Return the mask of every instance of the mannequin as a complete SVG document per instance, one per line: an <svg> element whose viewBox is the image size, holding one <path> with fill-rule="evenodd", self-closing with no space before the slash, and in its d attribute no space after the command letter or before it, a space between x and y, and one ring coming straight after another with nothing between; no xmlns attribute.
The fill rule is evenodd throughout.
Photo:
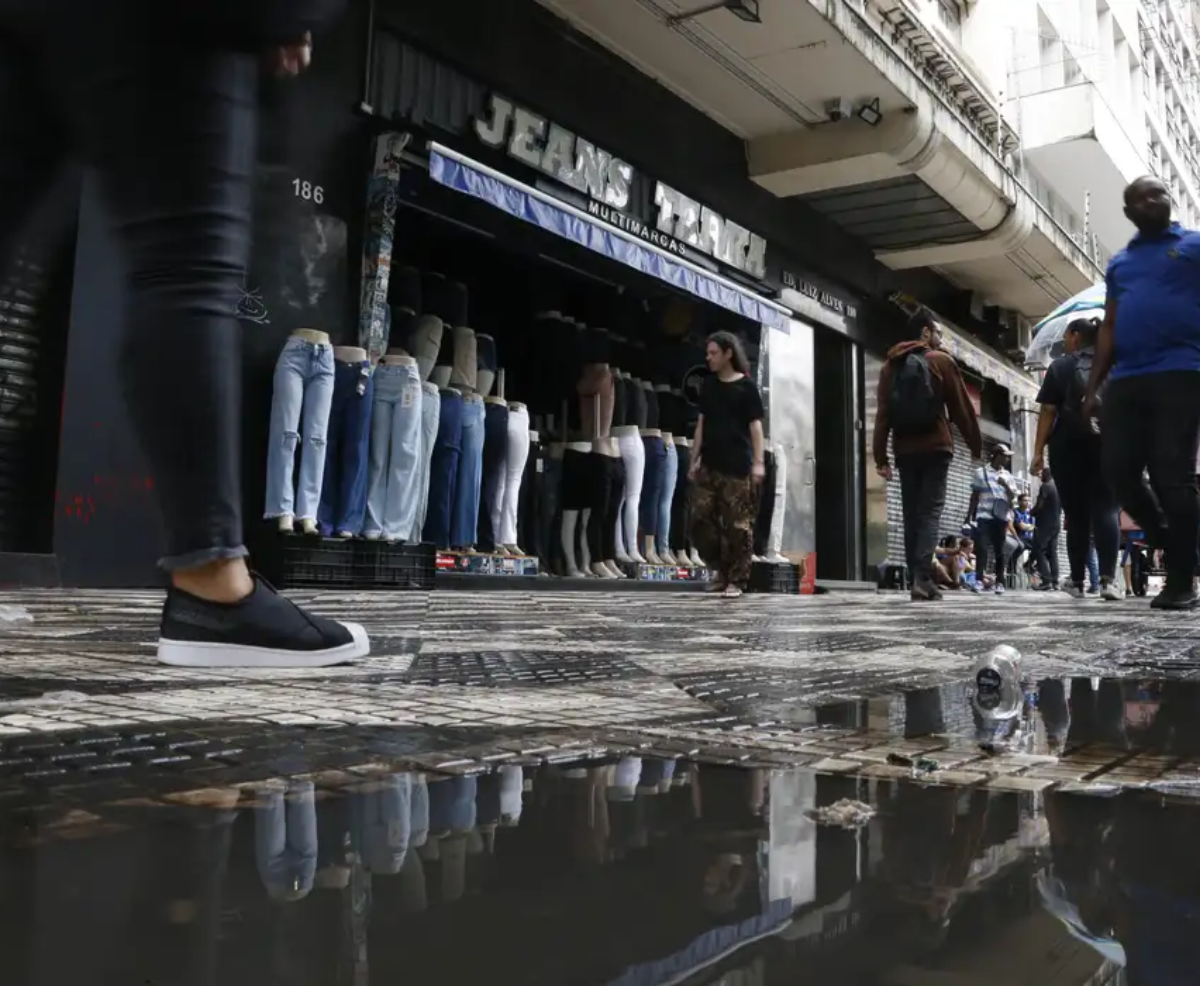
<svg viewBox="0 0 1200 986"><path fill-rule="evenodd" d="M500 475L493 515L493 529L500 549L509 554L516 555L524 554L518 541L518 512L527 463L531 450L531 438L528 406L519 402L510 402L508 406L506 449L504 468ZM500 368L496 379L499 397L503 398L505 390L505 372Z"/></svg>
<svg viewBox="0 0 1200 986"><path fill-rule="evenodd" d="M444 330L444 323L437 316L425 314L417 317L413 322L412 330L407 341L408 350L417 360L422 381L428 381L435 365L438 361Z"/></svg>
<svg viewBox="0 0 1200 986"><path fill-rule="evenodd" d="M543 558L545 553L544 545L539 541L540 525L538 520L543 504L546 472L545 451L541 443L539 432L531 428L528 432L525 463L518 490L515 535L512 541L505 539L505 545L512 554ZM514 449L512 443L521 424L520 411L524 406L515 402L510 405L510 437L509 474L512 475L512 464L519 455ZM510 486L506 484L506 497L502 524L504 535L508 534Z"/></svg>
<svg viewBox="0 0 1200 986"><path fill-rule="evenodd" d="M508 448L509 406L502 397L486 396L484 400L485 412L484 441L482 455L481 497L479 506L478 543L483 550L490 552L500 552L499 522L500 516L500 502L503 496Z"/></svg>
<svg viewBox="0 0 1200 986"><path fill-rule="evenodd" d="M581 552L578 548L577 538L580 515L589 504L589 485L593 483L594 474L590 466L593 446L589 440L565 443L562 460L562 513L560 542L564 557L564 574L569 577L581 577L583 573Z"/></svg>
<svg viewBox="0 0 1200 986"><path fill-rule="evenodd" d="M787 488L787 461L784 446L778 442L771 447L775 463L774 508L772 512L767 548L766 561L773 564L791 564L781 552Z"/></svg>
<svg viewBox="0 0 1200 986"><path fill-rule="evenodd" d="M469 328L457 325L452 329L453 343L453 361L450 382L452 386L459 387L478 392L477 384L478 376L477 338L475 332Z"/></svg>
<svg viewBox="0 0 1200 986"><path fill-rule="evenodd" d="M451 547L462 551L473 552L478 539L479 506L481 497L486 413L483 397L477 393L468 392L463 388L463 401L461 451L454 490L454 510L451 528Z"/></svg>
<svg viewBox="0 0 1200 986"><path fill-rule="evenodd" d="M464 398L462 392L453 388L441 388L438 393L439 409L437 433L430 461L427 506L423 528L423 540L444 549L450 546L451 532L461 449L464 412Z"/></svg>
<svg viewBox="0 0 1200 986"><path fill-rule="evenodd" d="M659 565L666 564L658 554L656 544L660 508L667 455L659 423L659 412L657 394L652 383L648 381L641 381L640 386L643 393L646 407L645 425L639 430L645 451L645 463L642 493L639 504L639 519L644 541L644 556L650 564Z"/></svg>
<svg viewBox="0 0 1200 986"><path fill-rule="evenodd" d="M640 436L640 429L633 422L614 427L613 432L624 464L625 480L622 492L621 508L616 523L617 559L626 563L644 564L646 560L638 549L638 510L641 497L645 460L645 448ZM624 373L621 380L623 391L633 387L632 379Z"/></svg>
<svg viewBox="0 0 1200 986"><path fill-rule="evenodd" d="M363 535L369 539L383 538L388 541L413 541L420 509L421 465L423 454L423 392L416 359L402 349L392 347L376 366L370 440L370 460L366 518Z"/></svg>
<svg viewBox="0 0 1200 986"><path fill-rule="evenodd" d="M318 534L317 514L322 494L328 429L334 389L334 357L329 335L319 330L297 329L290 334L276 362L268 447L265 518L277 520L279 531L291 532L298 516L305 534ZM293 492L296 450L301 448L298 492Z"/></svg>
<svg viewBox="0 0 1200 986"><path fill-rule="evenodd" d="M694 567L688 551L690 544L690 498L689 489L690 483L688 475L691 462L691 440L681 435L675 434L674 440L677 456L677 479L671 507L670 547L677 562L684 567Z"/></svg>
<svg viewBox="0 0 1200 986"><path fill-rule="evenodd" d="M321 535L347 538L360 535L363 530L367 498L370 424L373 404L374 378L366 349L359 347L334 347L334 390L329 423L323 486L318 516Z"/></svg>
<svg viewBox="0 0 1200 986"><path fill-rule="evenodd" d="M678 454L672 433L663 431L661 436L666 454L664 469L659 499L657 525L655 537L656 554L665 565L677 566L679 562L670 548L670 535L672 507L675 489L678 479Z"/></svg>
<svg viewBox="0 0 1200 986"><path fill-rule="evenodd" d="M616 507L613 500L617 470L623 472L619 451L610 436L614 411L614 382L609 360L612 345L608 332L599 327L584 328L584 366L576 387L583 433L592 439L592 480L588 505L585 509L586 542L587 552L582 568L597 577L611 579L623 577L614 560L615 546L615 525ZM622 474L621 487L625 484Z"/></svg>
<svg viewBox="0 0 1200 986"><path fill-rule="evenodd" d="M499 369L497 347L494 339L491 335L483 334L476 334L476 367L477 377L476 384L478 392L485 397L491 395ZM498 393L499 397L504 398L504 393Z"/></svg>

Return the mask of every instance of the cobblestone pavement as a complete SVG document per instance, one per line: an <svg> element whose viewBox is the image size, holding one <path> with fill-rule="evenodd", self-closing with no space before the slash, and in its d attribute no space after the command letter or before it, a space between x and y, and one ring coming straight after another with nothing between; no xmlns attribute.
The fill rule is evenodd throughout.
<svg viewBox="0 0 1200 986"><path fill-rule="evenodd" d="M1171 690L1175 709L1200 692L1200 618L1150 612L1144 600L1111 605L1038 594L955 598L935 607L888 595L750 596L735 602L698 594L461 592L298 595L316 611L361 621L373 636L374 655L353 667L289 672L197 671L159 666L152 657L160 596L153 593L26 592L0 596L31 611L35 622L3 630L0 639L0 804L44 803L48 791L69 802L184 796L186 792L235 786L282 775L415 769L472 774L505 763L537 764L640 751L648 755L751 766L809 766L822 773L907 778L914 771L904 758L926 757L924 781L1036 792L1051 786L1169 784L1178 791L1200 778L1200 746L1139 746L1139 726L1087 730L1079 712L1082 691L1146 712L1134 681ZM965 685L974 660L996 643L1009 643L1024 653L1026 676L1063 707L1056 719L1032 691L1024 714L988 752ZM1069 690L1075 719L1062 722Z"/></svg>

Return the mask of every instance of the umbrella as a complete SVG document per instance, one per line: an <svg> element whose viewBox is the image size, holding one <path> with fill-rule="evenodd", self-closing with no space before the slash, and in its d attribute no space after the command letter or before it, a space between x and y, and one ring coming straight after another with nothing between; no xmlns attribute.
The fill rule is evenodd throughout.
<svg viewBox="0 0 1200 986"><path fill-rule="evenodd" d="M1034 327L1033 339L1026 351L1025 360L1027 366L1048 366L1051 361L1062 353L1062 342L1067 327L1075 318L1092 316L1098 317L1104 309L1106 294L1105 285L1101 283L1084 290L1059 306Z"/></svg>

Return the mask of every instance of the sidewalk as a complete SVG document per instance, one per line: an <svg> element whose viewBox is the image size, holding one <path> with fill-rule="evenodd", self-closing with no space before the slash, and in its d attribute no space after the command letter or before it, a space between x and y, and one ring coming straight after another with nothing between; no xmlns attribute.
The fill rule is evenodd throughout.
<svg viewBox="0 0 1200 986"><path fill-rule="evenodd" d="M954 598L940 605L913 605L900 595L750 596L733 602L706 595L561 593L301 594L316 611L361 621L373 636L374 656L353 667L294 672L196 671L158 666L152 658L160 597L153 593L57 593L28 591L0 596L30 609L35 623L0 632L0 798L37 785L82 800L165 796L198 788L225 787L285 774L412 768L474 773L504 762L540 763L640 750L646 754L743 765L808 765L823 772L909 777L888 755L929 754L940 768L929 780L1030 791L1103 775L1120 784L1166 775L1200 775L1185 757L1132 759L1084 745L1060 757L1032 751L989 757L963 722L964 686L976 657L998 642L1018 647L1032 679L1112 676L1193 679L1200 675L1200 620L1195 615L1151 613L1143 599L1114 605L1036 593ZM943 685L947 734L904 739L904 694Z"/></svg>

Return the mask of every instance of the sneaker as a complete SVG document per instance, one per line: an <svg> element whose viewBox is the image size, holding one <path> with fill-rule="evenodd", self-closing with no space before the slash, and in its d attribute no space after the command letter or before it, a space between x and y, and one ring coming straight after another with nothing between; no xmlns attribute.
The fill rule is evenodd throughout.
<svg viewBox="0 0 1200 986"><path fill-rule="evenodd" d="M736 598L743 595L743 590L735 585L727 585L721 594L726 598Z"/></svg>
<svg viewBox="0 0 1200 986"><path fill-rule="evenodd" d="M944 599L944 595L941 591L931 579L923 579L917 581L913 586L910 592L910 599L915 602L930 601L940 601Z"/></svg>
<svg viewBox="0 0 1200 986"><path fill-rule="evenodd" d="M1083 585L1078 583L1064 582L1061 589L1071 598L1078 600L1086 598L1086 596Z"/></svg>
<svg viewBox="0 0 1200 986"><path fill-rule="evenodd" d="M1101 582L1101 588L1100 593L1102 598L1107 601L1122 601L1124 598L1124 590L1113 578L1104 578Z"/></svg>
<svg viewBox="0 0 1200 986"><path fill-rule="evenodd" d="M1151 603L1151 608L1172 611L1194 610L1200 603L1200 598L1193 588L1189 587L1181 591L1165 589L1154 598Z"/></svg>
<svg viewBox="0 0 1200 986"><path fill-rule="evenodd" d="M242 601L233 604L211 603L172 587L165 603L157 652L160 663L184 667L303 668L323 667L348 662L367 656L370 649L365 629L356 624L344 624L309 614L279 594L270 585L256 575L254 591Z"/></svg>
<svg viewBox="0 0 1200 986"><path fill-rule="evenodd" d="M1001 583L997 583L993 591L995 595L1004 595L1006 591L1005 586Z"/></svg>

